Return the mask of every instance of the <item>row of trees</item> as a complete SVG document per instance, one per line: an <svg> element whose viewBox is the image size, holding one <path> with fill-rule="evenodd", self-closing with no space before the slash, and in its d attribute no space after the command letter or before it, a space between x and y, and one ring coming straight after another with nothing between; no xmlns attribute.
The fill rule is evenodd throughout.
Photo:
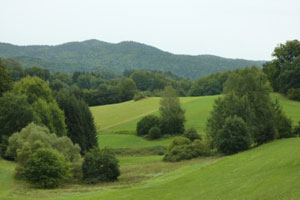
<svg viewBox="0 0 300 200"><path fill-rule="evenodd" d="M141 91L148 96L159 96L163 93L161 91L168 85L172 85L177 91L180 96L186 96L191 86L192 81L181 78L169 72L151 71L146 71L128 70L124 71L123 75L118 75L114 73L106 71L94 72L75 72L72 74L56 73L50 74L48 70L38 67L34 67L23 69L19 63L11 59L1 59L0 61L8 70L13 81L18 81L27 76L36 76L49 83L51 89L56 92L62 89L69 89L75 96L82 98L87 102L89 106L100 105L124 102L133 99L134 95Z"/></svg>

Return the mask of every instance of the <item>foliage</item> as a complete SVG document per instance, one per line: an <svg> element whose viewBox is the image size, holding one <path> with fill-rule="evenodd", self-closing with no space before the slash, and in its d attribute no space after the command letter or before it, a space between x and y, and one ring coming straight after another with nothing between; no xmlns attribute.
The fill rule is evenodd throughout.
<svg viewBox="0 0 300 200"><path fill-rule="evenodd" d="M221 94L223 91L223 84L226 82L228 75L232 72L230 71L226 72L221 72L207 76L203 77L201 77L195 81L193 83L190 90L189 91L189 95L193 96L197 96L214 95Z"/></svg>
<svg viewBox="0 0 300 200"><path fill-rule="evenodd" d="M210 153L210 149L208 144L207 141L202 141L198 139L194 140L193 142L187 138L183 137L175 137L173 141L169 146L168 150L163 159L165 161L173 162L177 162L183 160L187 160L201 156L208 156Z"/></svg>
<svg viewBox="0 0 300 200"><path fill-rule="evenodd" d="M160 121L159 117L153 115L149 115L144 117L137 123L137 126L136 131L138 136L146 136L149 132L151 128L155 127L159 127L160 125Z"/></svg>
<svg viewBox="0 0 300 200"><path fill-rule="evenodd" d="M6 151L6 155L15 159L16 159L21 166L25 166L28 159L31 155L39 149L43 148L47 148L56 150L62 154L68 162L73 163L79 162L80 156L80 147L76 144L74 145L69 138L65 136L61 137L57 137L56 134L50 133L49 128L40 126L33 124L35 123L31 123L19 132L14 133L8 140L9 144Z"/></svg>
<svg viewBox="0 0 300 200"><path fill-rule="evenodd" d="M19 131L28 124L36 119L35 113L31 105L28 103L27 98L25 95L17 95L7 92L9 93L4 93L4 94L0 99L0 143L5 142L4 137L7 141L7 138L11 136L14 132L18 132ZM5 146L2 146L4 152L6 150Z"/></svg>
<svg viewBox="0 0 300 200"><path fill-rule="evenodd" d="M256 66L251 68L246 68L242 70L237 71L229 76L225 84L224 88L225 94L234 93L239 98L243 97L248 99L248 104L250 105L250 109L254 115L248 120L236 113L236 115L240 117L247 123L251 126L252 133L251 134L254 140L257 144L261 144L274 139L276 136L276 129L274 125L274 118L276 114L269 94L270 88L266 77Z"/></svg>
<svg viewBox="0 0 300 200"><path fill-rule="evenodd" d="M299 137L300 133L300 121L299 121L297 126L295 127L294 127L293 131L293 135L298 135Z"/></svg>
<svg viewBox="0 0 300 200"><path fill-rule="evenodd" d="M283 113L278 105L272 102L269 93L270 89L265 76L258 68L252 67L236 71L230 74L224 86L225 96L216 100L211 116L208 120L207 125L207 129L208 133L212 138L214 145L218 146L218 139L224 127L227 118L236 116L241 118L246 124L246 126L254 142L259 145L274 139L279 135L279 137L286 137L289 135L291 122L289 120Z"/></svg>
<svg viewBox="0 0 300 200"><path fill-rule="evenodd" d="M288 94L288 97L292 98L296 100L299 99L299 94L298 90L300 89L300 82L299 78L300 74L300 42L297 40L291 40L293 41L288 41L284 44L281 44L275 48L273 53L274 59L271 61L264 64L263 69L267 75L270 82L274 90L274 91L283 93L284 94Z"/></svg>
<svg viewBox="0 0 300 200"><path fill-rule="evenodd" d="M240 98L236 95L231 93L224 96L223 98L221 97L215 100L215 103L212 110L209 118L207 122L207 134L212 138L214 146L216 143L218 136L219 132L224 126L227 117L234 117L235 115L241 118L246 122L249 129L250 134L253 135L254 133L253 134L254 129L249 128L255 125L254 124L253 120L255 116L253 109L252 109L248 99L245 95L241 98Z"/></svg>
<svg viewBox="0 0 300 200"><path fill-rule="evenodd" d="M140 92L136 94L135 95L133 98L134 101L137 101L147 98L147 97L144 93Z"/></svg>
<svg viewBox="0 0 300 200"><path fill-rule="evenodd" d="M251 137L249 133L247 125L242 118L236 116L232 117L227 117L224 125L221 130L219 130L218 136L216 140L217 148L220 152L227 154L233 154L248 149L251 143Z"/></svg>
<svg viewBox="0 0 300 200"><path fill-rule="evenodd" d="M36 116L36 120L33 120L39 124L43 124L47 126L50 130L50 131L55 133L59 136L66 135L66 128L65 119L63 111L59 109L58 105L52 94L52 92L46 82L41 79L37 77L31 77L27 76L14 84L12 92L17 95L26 95L28 103L33 106L32 107Z"/></svg>
<svg viewBox="0 0 300 200"><path fill-rule="evenodd" d="M1 98L2 94L10 89L11 89L12 83L12 81L9 73L7 69L2 65L1 60L0 61L0 96Z"/></svg>
<svg viewBox="0 0 300 200"><path fill-rule="evenodd" d="M16 94L24 94L28 96L28 101L31 105L32 104L40 99L42 99L48 103L55 101L51 91L51 90L47 84L46 82L45 82L41 79L35 76L36 77L32 77L28 76L24 78L14 84L13 91Z"/></svg>
<svg viewBox="0 0 300 200"><path fill-rule="evenodd" d="M274 126L276 127L278 135L276 136L279 138L285 138L292 137L294 136L292 128L292 120L286 116L286 115L282 110L282 108L279 103L277 99L273 104L274 112L275 112L274 117Z"/></svg>
<svg viewBox="0 0 300 200"><path fill-rule="evenodd" d="M162 135L161 136L161 131L159 127L154 127L156 126L152 127L149 131L147 135L147 138L152 139L157 139L161 137Z"/></svg>
<svg viewBox="0 0 300 200"><path fill-rule="evenodd" d="M68 129L67 135L71 139L74 144L78 144L81 149L81 153L83 154L91 149L96 146L98 146L96 135L96 129L94 123L93 117L86 103L81 99L76 98L75 96L70 94L66 91L62 90L58 94L56 98L60 108L64 111L65 115L65 121L67 125Z"/></svg>
<svg viewBox="0 0 300 200"><path fill-rule="evenodd" d="M300 101L300 88L294 89L296 88L290 88L289 90L288 88L287 96L289 99L294 100Z"/></svg>
<svg viewBox="0 0 300 200"><path fill-rule="evenodd" d="M30 76L32 77L36 76L45 81L49 80L50 78L50 72L46 69L41 68L36 66L33 67L29 68L28 68L24 70L24 72L25 74Z"/></svg>
<svg viewBox="0 0 300 200"><path fill-rule="evenodd" d="M100 182L105 182L117 180L117 179L120 174L119 166L118 162L119 162L115 157L113 153L107 149L105 149L99 150L98 148L94 148L89 152L85 155L84 160L82 166L83 176L83 180L87 183L94 184Z"/></svg>
<svg viewBox="0 0 300 200"><path fill-rule="evenodd" d="M104 71L108 69L121 74L126 69L141 69L170 71L178 75L191 78L196 78L220 71L226 71L231 69L235 69L253 65L261 65L264 61L251 61L239 59L230 59L209 55L192 56L184 55L176 55L165 52L153 47L134 42L122 42L117 44L113 44L94 40L79 42L72 42L56 46L39 46L21 47L9 44L0 43L0 57L14 57L26 67L36 66L40 66L47 69L51 72L58 72L71 73L77 71Z"/></svg>
<svg viewBox="0 0 300 200"><path fill-rule="evenodd" d="M48 149L39 149L34 153L30 156L27 162L27 166L24 173L26 180L35 186L39 188L53 188L57 187L67 178L68 168L63 156L61 156L58 152Z"/></svg>
<svg viewBox="0 0 300 200"><path fill-rule="evenodd" d="M176 92L173 88L168 86L164 91L164 95L160 102L160 107L159 109L161 117L161 128L162 134L171 134L169 135L183 134L184 132L185 112L182 108L180 104L179 98L177 97Z"/></svg>
<svg viewBox="0 0 300 200"><path fill-rule="evenodd" d="M130 78L124 78L124 80L123 78L121 82L120 80L121 96L121 101L125 101L132 100L137 91L137 88L135 82Z"/></svg>
<svg viewBox="0 0 300 200"><path fill-rule="evenodd" d="M195 128L190 128L186 130L183 136L191 140L192 141L194 141L196 139L200 139L201 141L201 136L200 136Z"/></svg>

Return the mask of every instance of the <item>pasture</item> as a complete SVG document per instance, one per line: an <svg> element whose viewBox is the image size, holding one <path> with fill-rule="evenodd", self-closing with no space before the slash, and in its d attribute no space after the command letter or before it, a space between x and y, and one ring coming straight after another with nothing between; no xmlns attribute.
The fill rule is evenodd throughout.
<svg viewBox="0 0 300 200"><path fill-rule="evenodd" d="M245 199L250 200L254 199L293 200L299 199L300 195L300 160L298 155L300 151L300 138L294 138L277 140L261 146L232 156L200 158L174 163L162 162L163 155L151 154L142 154L138 153L146 148L161 147L166 148L173 138L164 138L152 141L135 136L135 128L137 121L146 115L151 114L158 115L159 98L149 98L137 102L131 101L119 104L94 107L90 107L98 127L102 127L98 131L98 139L100 147L109 147L121 151L133 150L129 155L121 153L117 155L120 162L121 175L117 181L112 183L103 183L95 185L77 184L68 184L60 188L49 190L32 189L27 183L13 179L15 163L0 159L0 200L39 199L64 200L90 200L103 199L107 200L124 199L205 199ZM179 98L186 113L186 128L195 127L201 135L205 135L205 125L214 101L219 96L209 96L205 97L195 97ZM278 94L272 94L272 98L278 100L286 113L296 124L300 119L300 103L289 100Z"/></svg>

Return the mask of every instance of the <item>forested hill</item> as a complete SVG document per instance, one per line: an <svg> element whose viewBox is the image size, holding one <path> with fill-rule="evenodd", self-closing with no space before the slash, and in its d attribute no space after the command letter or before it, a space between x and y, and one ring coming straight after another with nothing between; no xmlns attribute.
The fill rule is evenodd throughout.
<svg viewBox="0 0 300 200"><path fill-rule="evenodd" d="M134 42L108 43L96 40L88 40L81 42L72 42L54 46L41 45L27 46L20 46L4 43L0 43L0 57L4 57L13 58L21 63L26 67L38 66L46 68L52 72L61 72L70 73L76 71L91 71L108 70L120 73L127 69L144 69L151 70L170 71L178 75L191 78L195 78L213 73L255 65L261 66L264 61L254 61L239 59L229 59L211 55L201 55L197 56L181 55L172 54L144 44Z"/></svg>

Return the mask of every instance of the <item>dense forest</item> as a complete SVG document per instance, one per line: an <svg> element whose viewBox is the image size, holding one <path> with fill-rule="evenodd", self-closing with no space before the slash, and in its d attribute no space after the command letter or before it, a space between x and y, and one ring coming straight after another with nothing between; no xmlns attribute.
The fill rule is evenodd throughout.
<svg viewBox="0 0 300 200"><path fill-rule="evenodd" d="M4 43L0 43L0 57L12 58L21 63L25 68L33 66L38 66L47 69L51 72L57 72L72 73L78 71L90 72L101 71L111 71L120 74L125 70L136 69L138 70L169 71L177 75L193 79L218 72L222 72L254 65L261 66L265 61L252 61L240 59L229 59L211 55L200 55L196 56L182 55L177 55L169 53L147 45L134 42L123 42L115 44L94 40L89 40L82 42L72 42L54 46L20 46Z"/></svg>

